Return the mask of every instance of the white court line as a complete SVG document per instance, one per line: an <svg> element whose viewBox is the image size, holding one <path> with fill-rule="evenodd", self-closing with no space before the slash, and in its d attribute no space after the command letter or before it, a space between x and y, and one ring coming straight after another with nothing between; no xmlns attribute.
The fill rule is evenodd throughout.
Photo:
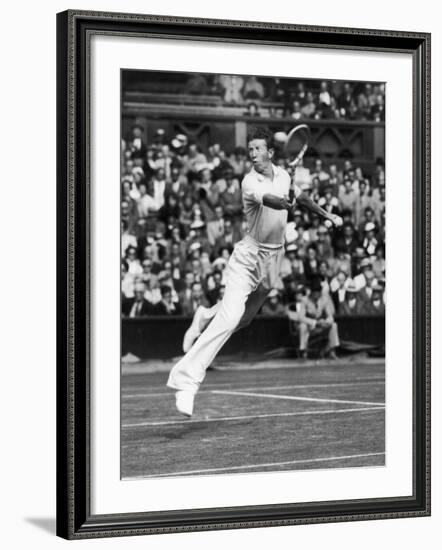
<svg viewBox="0 0 442 550"><path fill-rule="evenodd" d="M300 401L317 402L339 403L352 404L363 405L380 406L384 406L384 403L374 402L370 402L347 400L332 399L318 398L304 397L283 395L273 394L268 394L245 392L236 391L218 390L212 390L212 393L218 394L238 396L263 397L267 398L280 399Z"/></svg>
<svg viewBox="0 0 442 550"><path fill-rule="evenodd" d="M264 386L258 386L239 388L243 391L264 390L293 389L324 388L342 387L346 387L368 385L374 385L385 384L385 379L381 379L377 380L356 382L328 383L309 384L301 385ZM141 397L152 397L170 395L170 390L168 391L158 392L154 392L130 394L124 394L124 390L122 396L127 399ZM233 384L229 382L224 384L217 385L217 384L206 385L205 387L223 387ZM197 394L206 393L212 393L214 389L208 389L204 390L200 390ZM239 387L234 384L235 389Z"/></svg>
<svg viewBox="0 0 442 550"><path fill-rule="evenodd" d="M123 480L134 480L142 478L164 477L171 476L187 475L225 471L249 469L280 466L312 463L363 458L385 455L385 452L379 452L377 453L369 453L349 455L307 459L301 459L289 461L271 463L237 466L223 467L197 470L173 472L168 473L156 474L149 476L138 476L124 477Z"/></svg>
<svg viewBox="0 0 442 550"><path fill-rule="evenodd" d="M325 414L370 411L384 411L385 407L381 406L360 408L333 409L327 410L316 410L292 412L274 413L269 413L254 415L232 416L195 419L180 420L162 421L144 422L132 424L123 424L121 428L129 428L146 427L161 426L179 424L188 424L210 422L243 420L264 418L277 417L302 416L307 415L320 415Z"/></svg>

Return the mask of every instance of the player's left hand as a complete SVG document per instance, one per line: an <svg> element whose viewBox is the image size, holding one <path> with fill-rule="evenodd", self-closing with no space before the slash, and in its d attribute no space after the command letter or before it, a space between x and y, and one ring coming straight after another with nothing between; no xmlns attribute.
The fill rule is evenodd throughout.
<svg viewBox="0 0 442 550"><path fill-rule="evenodd" d="M331 214L329 220L335 227L339 227L343 225L343 220L340 216Z"/></svg>

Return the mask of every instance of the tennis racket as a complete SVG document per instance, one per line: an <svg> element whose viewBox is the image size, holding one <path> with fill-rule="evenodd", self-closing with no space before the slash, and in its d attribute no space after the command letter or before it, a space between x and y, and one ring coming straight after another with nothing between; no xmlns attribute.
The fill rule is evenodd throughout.
<svg viewBox="0 0 442 550"><path fill-rule="evenodd" d="M308 148L310 136L310 128L305 124L299 124L290 130L287 136L287 139L284 146L284 151L288 156L290 158L294 157L294 160L289 161L289 166L294 167L300 162Z"/></svg>

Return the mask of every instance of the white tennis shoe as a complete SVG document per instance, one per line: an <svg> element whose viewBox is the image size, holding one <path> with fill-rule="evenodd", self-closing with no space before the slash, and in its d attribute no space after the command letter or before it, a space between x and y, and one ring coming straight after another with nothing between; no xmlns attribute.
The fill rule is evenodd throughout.
<svg viewBox="0 0 442 550"><path fill-rule="evenodd" d="M191 417L193 413L193 410L195 393L189 390L180 390L175 393L176 403L176 408L179 413L187 417Z"/></svg>

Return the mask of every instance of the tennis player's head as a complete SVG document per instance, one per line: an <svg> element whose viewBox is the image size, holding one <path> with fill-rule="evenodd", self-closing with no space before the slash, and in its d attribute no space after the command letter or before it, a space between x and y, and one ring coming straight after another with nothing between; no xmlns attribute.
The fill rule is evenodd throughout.
<svg viewBox="0 0 442 550"><path fill-rule="evenodd" d="M266 169L271 162L274 155L274 144L273 133L266 128L262 127L252 127L248 133L247 138L248 149L249 155L255 169L259 172L261 172Z"/></svg>

